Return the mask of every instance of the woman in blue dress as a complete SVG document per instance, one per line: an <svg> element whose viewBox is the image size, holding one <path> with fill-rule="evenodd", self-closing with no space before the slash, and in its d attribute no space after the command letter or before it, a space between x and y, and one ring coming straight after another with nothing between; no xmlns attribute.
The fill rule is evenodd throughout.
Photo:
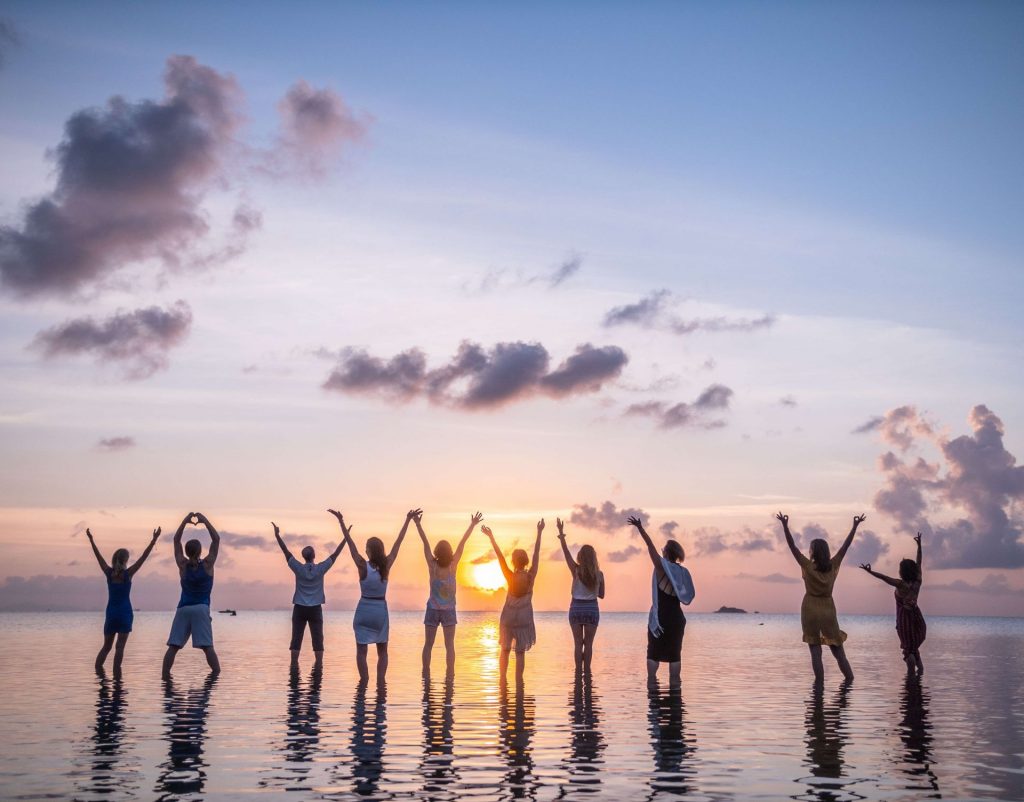
<svg viewBox="0 0 1024 802"><path fill-rule="evenodd" d="M113 666L115 675L120 675L126 642L132 630L133 620L133 612L130 596L132 578L146 560L152 551L160 535L161 530L158 526L153 532L152 539L138 560L128 567L129 551L121 547L113 553L109 566L96 545L90 529L86 530L87 537L101 569L106 577L108 590L108 600L105 612L104 633L104 643L95 660L95 669L97 673L102 673L105 661L112 647L115 651Z"/></svg>

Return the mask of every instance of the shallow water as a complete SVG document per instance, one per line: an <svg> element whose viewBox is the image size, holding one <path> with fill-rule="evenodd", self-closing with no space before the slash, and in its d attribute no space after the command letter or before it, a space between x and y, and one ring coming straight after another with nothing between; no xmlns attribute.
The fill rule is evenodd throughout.
<svg viewBox="0 0 1024 802"><path fill-rule="evenodd" d="M645 615L605 613L598 635L592 682L574 682L570 633L563 614L538 614L538 644L528 655L524 687L498 687L496 613L460 613L455 683L445 683L442 644L436 648L432 681L420 677L421 613L392 614L391 661L386 690L357 688L349 612L328 611L326 668L319 679L309 671L309 652L297 677L288 669L289 612L264 612L215 617L215 637L225 672L208 682L201 653L187 648L180 653L172 686L164 687L157 675L171 614L138 613L121 682L96 678L90 666L100 639L102 614L0 614L3 744L0 760L0 799L149 799L304 798L373 799L804 799L809 800L1024 799L1023 620L931 618L925 648L926 676L907 682L891 618L843 616L856 682L843 691L833 662L822 694L814 694L797 616L692 615L686 632L682 691L648 691L644 678Z"/></svg>

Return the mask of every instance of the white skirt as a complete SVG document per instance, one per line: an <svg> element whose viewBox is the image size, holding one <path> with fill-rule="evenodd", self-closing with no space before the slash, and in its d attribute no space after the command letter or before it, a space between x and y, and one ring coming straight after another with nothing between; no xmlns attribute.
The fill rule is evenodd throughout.
<svg viewBox="0 0 1024 802"><path fill-rule="evenodd" d="M353 627L357 644L369 644L386 643L389 638L389 618L386 600L361 598L356 608L353 620Z"/></svg>

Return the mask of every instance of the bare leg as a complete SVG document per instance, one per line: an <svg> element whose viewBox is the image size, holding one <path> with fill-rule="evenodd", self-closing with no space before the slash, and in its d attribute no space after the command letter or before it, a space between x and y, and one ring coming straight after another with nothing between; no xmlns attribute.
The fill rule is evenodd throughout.
<svg viewBox="0 0 1024 802"><path fill-rule="evenodd" d="M377 682L379 687L384 684L388 666L388 644L385 642L376 644L377 650Z"/></svg>
<svg viewBox="0 0 1024 802"><path fill-rule="evenodd" d="M108 635L104 635L104 639L103 644L95 659L95 669L97 673L102 672L105 661L113 645L115 637L114 632Z"/></svg>
<svg viewBox="0 0 1024 802"><path fill-rule="evenodd" d="M841 645L836 646L830 646L830 650L835 658L844 677L847 682L852 682L854 678L854 674L845 653L844 647Z"/></svg>
<svg viewBox="0 0 1024 802"><path fill-rule="evenodd" d="M169 645L163 659L162 672L162 678L166 680L171 680L171 669L175 661L176 656L181 647Z"/></svg>
<svg viewBox="0 0 1024 802"><path fill-rule="evenodd" d="M297 649L291 649L290 652L290 664L291 668L298 668L299 664L299 659L300 651Z"/></svg>
<svg viewBox="0 0 1024 802"><path fill-rule="evenodd" d="M597 625L588 624L583 626L583 643L584 653L583 664L584 670L587 674L591 674L591 669L593 650L593 645L597 630Z"/></svg>
<svg viewBox="0 0 1024 802"><path fill-rule="evenodd" d="M323 649L318 651L314 651L315 658L313 668L315 670L321 669L323 664L323 657L324 653Z"/></svg>
<svg viewBox="0 0 1024 802"><path fill-rule="evenodd" d="M131 633L118 633L114 653L113 670L115 678L120 678L122 666L126 644Z"/></svg>
<svg viewBox="0 0 1024 802"><path fill-rule="evenodd" d="M574 658L575 670L578 674L582 670L584 657L584 626L581 624L570 624L570 626L574 642Z"/></svg>
<svg viewBox="0 0 1024 802"><path fill-rule="evenodd" d="M681 684L681 662L678 661L669 663L669 681L670 687L679 687Z"/></svg>
<svg viewBox="0 0 1024 802"><path fill-rule="evenodd" d="M657 683L657 675L659 664L656 660L647 659L647 667L648 683Z"/></svg>
<svg viewBox="0 0 1024 802"><path fill-rule="evenodd" d="M525 651L516 650L516 679L517 687L522 685L524 677L525 663Z"/></svg>
<svg viewBox="0 0 1024 802"><path fill-rule="evenodd" d="M446 676L450 677L454 675L456 654L455 649L455 639L456 625L443 627L446 656Z"/></svg>
<svg viewBox="0 0 1024 802"><path fill-rule="evenodd" d="M919 650L914 650L914 659L916 664L918 675L923 675L924 671L924 667L922 659Z"/></svg>
<svg viewBox="0 0 1024 802"><path fill-rule="evenodd" d="M204 653L212 674L216 675L219 674L221 669L218 657L213 646L203 648Z"/></svg>
<svg viewBox="0 0 1024 802"><path fill-rule="evenodd" d="M368 646L365 644L357 644L356 649L356 655L357 667L360 679L360 683L364 685L368 682L368 673L367 656Z"/></svg>
<svg viewBox="0 0 1024 802"><path fill-rule="evenodd" d="M822 686L824 682L824 672L822 658L822 651L820 645L810 644L809 648L811 656L812 668L814 675L814 681L817 686Z"/></svg>
<svg viewBox="0 0 1024 802"><path fill-rule="evenodd" d="M502 647L499 656L499 677L502 682L506 681L510 649L508 648Z"/></svg>
<svg viewBox="0 0 1024 802"><path fill-rule="evenodd" d="M425 625L425 637L422 655L422 672L424 676L429 676L432 650L436 638L437 630L437 626Z"/></svg>

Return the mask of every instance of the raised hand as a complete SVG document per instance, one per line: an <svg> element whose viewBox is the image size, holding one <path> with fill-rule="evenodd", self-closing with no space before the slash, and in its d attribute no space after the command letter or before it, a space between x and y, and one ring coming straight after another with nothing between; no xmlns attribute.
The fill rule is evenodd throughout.
<svg viewBox="0 0 1024 802"><path fill-rule="evenodd" d="M183 518L181 525L182 528L188 525L193 525L193 519L196 513L190 512Z"/></svg>
<svg viewBox="0 0 1024 802"><path fill-rule="evenodd" d="M788 527L789 516L780 511L774 516L782 523L784 527Z"/></svg>
<svg viewBox="0 0 1024 802"><path fill-rule="evenodd" d="M343 522L343 517L342 513L336 510L332 509L327 510L330 514L334 515L339 522Z"/></svg>
<svg viewBox="0 0 1024 802"><path fill-rule="evenodd" d="M152 542L156 542L159 538L161 534L161 527L158 526L153 532L152 537Z"/></svg>
<svg viewBox="0 0 1024 802"><path fill-rule="evenodd" d="M629 524L639 529L643 529L643 523L638 517L634 516L630 516L627 520Z"/></svg>
<svg viewBox="0 0 1024 802"><path fill-rule="evenodd" d="M545 527L545 522L543 518L537 522L537 531L539 535L544 529Z"/></svg>
<svg viewBox="0 0 1024 802"><path fill-rule="evenodd" d="M855 529L857 527L866 520L866 514L860 514L862 515L855 516L853 520L853 525Z"/></svg>
<svg viewBox="0 0 1024 802"><path fill-rule="evenodd" d="M407 516L407 520L419 522L421 519L424 511L420 508L416 508L408 511Z"/></svg>
<svg viewBox="0 0 1024 802"><path fill-rule="evenodd" d="M474 527L478 525L483 519L482 513L478 511L471 516L471 526Z"/></svg>
<svg viewBox="0 0 1024 802"><path fill-rule="evenodd" d="M870 563L865 563L860 565L860 568L864 570L869 573L871 573L872 569Z"/></svg>
<svg viewBox="0 0 1024 802"><path fill-rule="evenodd" d="M493 533L490 527L486 525L481 526L481 531L489 538L493 540L494 538Z"/></svg>
<svg viewBox="0 0 1024 802"><path fill-rule="evenodd" d="M558 532L558 537L564 539L565 537L564 527L564 523L561 518L556 518L556 525Z"/></svg>
<svg viewBox="0 0 1024 802"><path fill-rule="evenodd" d="M274 532L275 537L279 537L280 533L280 531L278 526L275 522L271 522Z"/></svg>
<svg viewBox="0 0 1024 802"><path fill-rule="evenodd" d="M917 532L917 533L913 538L916 544L919 546L921 545L922 536L921 532Z"/></svg>
<svg viewBox="0 0 1024 802"><path fill-rule="evenodd" d="M91 541L93 541L93 536L90 529L88 528L87 527L86 532L87 538Z"/></svg>

